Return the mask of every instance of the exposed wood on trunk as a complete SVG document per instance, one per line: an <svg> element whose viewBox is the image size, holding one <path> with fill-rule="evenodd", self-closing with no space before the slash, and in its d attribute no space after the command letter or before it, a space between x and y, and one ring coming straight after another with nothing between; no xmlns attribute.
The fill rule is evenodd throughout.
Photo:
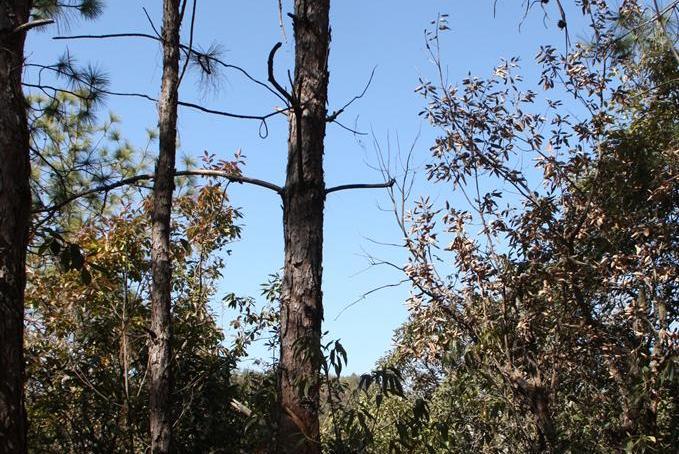
<svg viewBox="0 0 679 454"><path fill-rule="evenodd" d="M150 381L150 419L151 453L167 453L171 451L172 438L171 397L172 384L171 363L171 286L172 282L170 248L170 228L176 147L179 74L179 32L181 21L179 7L179 0L163 0L163 68L161 93L159 103L159 153L155 174L153 198L152 227L152 285L151 289L152 301L151 326L152 337L149 355Z"/></svg>
<svg viewBox="0 0 679 454"><path fill-rule="evenodd" d="M279 453L319 453L319 385L321 324L323 316L321 283L322 276L323 215L325 196L323 161L328 79L328 59L330 38L329 19L330 0L296 0L293 18L295 42L295 71L292 98L295 107L290 115L289 144L286 185L283 196L285 256L281 309L281 327Z"/></svg>
<svg viewBox="0 0 679 454"><path fill-rule="evenodd" d="M28 22L32 1L2 0L0 4L0 453L26 453L26 422L23 393L24 371L23 341L24 293L26 283L25 264L31 204L30 186L29 139L25 101L22 90L21 81L24 56L25 30L18 27Z"/></svg>

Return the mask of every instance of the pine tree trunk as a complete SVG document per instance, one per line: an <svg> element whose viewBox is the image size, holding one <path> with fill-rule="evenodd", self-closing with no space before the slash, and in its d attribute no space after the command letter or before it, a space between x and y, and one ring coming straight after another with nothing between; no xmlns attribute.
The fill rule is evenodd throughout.
<svg viewBox="0 0 679 454"><path fill-rule="evenodd" d="M0 453L26 453L26 422L23 387L24 379L23 333L26 246L27 248L31 203L30 185L29 136L25 103L21 82L24 54L25 32L14 33L16 27L28 21L31 1L18 1L0 0Z"/></svg>
<svg viewBox="0 0 679 454"><path fill-rule="evenodd" d="M171 399L172 382L171 365L172 356L171 349L171 282L170 229L176 147L176 138L179 74L179 35L180 23L179 0L163 0L163 68L161 93L159 103L159 155L156 167L153 195L152 230L152 285L151 289L152 303L151 321L152 341L149 354L150 382L150 419L151 453L171 453L172 436Z"/></svg>
<svg viewBox="0 0 679 454"><path fill-rule="evenodd" d="M323 316L321 283L322 279L323 216L325 193L323 162L328 77L328 60L330 38L329 19L330 0L296 0L294 15L295 51L296 52L293 97L298 107L290 114L289 145L286 184L284 194L284 229L285 255L281 310L280 402L279 441L279 452L292 453L319 453L319 385L321 324Z"/></svg>

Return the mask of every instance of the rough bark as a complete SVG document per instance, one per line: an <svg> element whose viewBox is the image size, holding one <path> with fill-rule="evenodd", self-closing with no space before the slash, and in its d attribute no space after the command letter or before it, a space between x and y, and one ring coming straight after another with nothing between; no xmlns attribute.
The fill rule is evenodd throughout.
<svg viewBox="0 0 679 454"><path fill-rule="evenodd" d="M159 101L159 154L156 166L153 194L152 229L152 282L151 293L152 301L151 324L152 339L149 355L150 381L150 428L152 453L171 453L172 437L171 397L172 385L171 362L171 284L170 229L176 148L176 138L179 74L179 32L181 20L179 9L179 0L163 0L163 68L161 93Z"/></svg>
<svg viewBox="0 0 679 454"><path fill-rule="evenodd" d="M542 373L539 371L527 379L521 370L510 366L505 366L504 371L505 377L521 398L528 406L533 417L537 431L537 437L532 452L541 453L546 453L559 452L559 448L560 442L554 419L553 418L550 409L551 396L554 391L554 379L550 388L545 382Z"/></svg>
<svg viewBox="0 0 679 454"><path fill-rule="evenodd" d="M328 80L328 59L330 38L329 17L330 0L296 0L293 19L295 42L295 71L292 97L295 107L290 116L289 141L286 186L283 194L285 259L281 306L281 326L279 452L290 453L319 453L319 385L321 324L323 315L321 282L322 278L323 215L325 196L323 162Z"/></svg>
<svg viewBox="0 0 679 454"><path fill-rule="evenodd" d="M32 1L0 0L0 453L26 453L26 423L23 387L24 378L23 331L26 250L31 209L29 149L29 135L26 112L26 105L22 90L21 81L24 53L25 32L14 32L17 27L27 22Z"/></svg>
<svg viewBox="0 0 679 454"><path fill-rule="evenodd" d="M536 426L538 430L538 450L535 452L546 453L558 452L559 448L559 440L555 425L549 407L549 397L547 391L543 388L536 388L530 397L530 407L535 419Z"/></svg>

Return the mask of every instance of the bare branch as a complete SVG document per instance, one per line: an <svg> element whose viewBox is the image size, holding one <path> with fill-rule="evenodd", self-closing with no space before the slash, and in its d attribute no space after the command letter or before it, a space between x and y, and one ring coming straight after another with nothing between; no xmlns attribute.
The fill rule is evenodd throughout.
<svg viewBox="0 0 679 454"><path fill-rule="evenodd" d="M235 399L230 400L230 407L237 412L249 418L252 414L252 410L246 406L242 403Z"/></svg>
<svg viewBox="0 0 679 454"><path fill-rule="evenodd" d="M369 134L359 131L355 129L353 129L345 125L338 120L333 120L332 123L337 125L343 129L355 135L361 136L365 136Z"/></svg>
<svg viewBox="0 0 679 454"><path fill-rule="evenodd" d="M15 33L26 32L34 28L43 26L51 24L55 22L53 19L41 19L39 20L31 21L18 26L12 32Z"/></svg>
<svg viewBox="0 0 679 454"><path fill-rule="evenodd" d="M295 105L292 95L285 90L277 81L274 74L274 61L275 55L278 50L283 44L279 42L274 45L269 54L268 61L268 80L275 88L291 105Z"/></svg>
<svg viewBox="0 0 679 454"><path fill-rule="evenodd" d="M378 287L372 289L366 292L357 299L343 307L334 319L336 322L340 316L349 309L357 304L362 301L366 300L368 296L372 294L380 291L385 289L398 287L410 281L406 278L394 283L385 284Z"/></svg>
<svg viewBox="0 0 679 454"><path fill-rule="evenodd" d="M190 56L193 51L194 32L196 15L197 0L193 0L192 13L190 27L190 34L188 47L187 56L180 74L179 79L179 84L180 86L190 62ZM184 13L184 9L182 9L181 17L183 17ZM183 8L187 7L185 1Z"/></svg>
<svg viewBox="0 0 679 454"><path fill-rule="evenodd" d="M149 34L132 32L133 33L123 33L101 34L97 35L91 34L80 35L60 36L56 36L51 39L55 40L60 40L83 39L97 39L120 38L145 38L150 39L156 41L161 41L161 38Z"/></svg>
<svg viewBox="0 0 679 454"><path fill-rule="evenodd" d="M360 99L365 95L371 84L373 80L377 67L375 66L372 70L369 79L364 88L360 94L355 96L343 106L338 110L335 111L325 119L327 122L331 122L335 121L338 117L340 115L350 106L356 101Z"/></svg>
<svg viewBox="0 0 679 454"><path fill-rule="evenodd" d="M154 23L148 12L148 11L145 7L141 7L149 23L151 28L159 39L161 38L161 35Z"/></svg>
<svg viewBox="0 0 679 454"><path fill-rule="evenodd" d="M125 186L135 184L139 182L153 180L156 176L152 174L141 174L115 182L103 185L69 196L64 200L50 207L34 210L33 213L50 213L55 212L78 199L97 193L106 192ZM192 170L175 171L174 177L189 176L197 176L219 178L223 178L236 183L245 183L266 188L274 191L279 194L283 194L283 188L272 183L262 180L243 176L224 171L205 169Z"/></svg>
<svg viewBox="0 0 679 454"><path fill-rule="evenodd" d="M198 61L205 60L215 63L227 69L232 69L239 72L249 80L254 83L264 88L271 93L284 102L288 102L287 98L280 95L279 92L273 89L265 83L252 76L249 72L239 66L227 63L217 58L213 55L209 55L198 51L189 46L180 43L180 47L186 54L188 59L191 55L195 55ZM97 39L120 38L144 38L156 41L161 41L161 37L143 33L117 33L113 34L107 34L95 35L91 34L83 35L59 36L52 38L55 40L80 39ZM158 33L157 30L146 13L150 23L155 32Z"/></svg>
<svg viewBox="0 0 679 454"><path fill-rule="evenodd" d="M224 178L232 182L244 184L242 183L250 184L272 190L280 194L285 190L281 187L272 183L259 179L247 177L241 175L237 175L224 171L205 169L199 170L191 170L174 172L176 177L183 176L196 176L211 177Z"/></svg>
<svg viewBox="0 0 679 454"><path fill-rule="evenodd" d="M279 25L282 33L283 39L286 43L287 41L287 36L283 20L283 11L282 0L278 0L278 5Z"/></svg>
<svg viewBox="0 0 679 454"><path fill-rule="evenodd" d="M262 115L258 115L238 114L220 110L208 108L197 104L185 101L177 101L180 106L192 108L203 112L226 117L239 119L258 120L263 122L272 117L279 114L285 113L288 109L281 109ZM130 97L135 97L145 99L154 102L159 102L156 98L143 93L125 92L118 92L96 88L92 89L104 94L113 96ZM70 94L86 100L91 99L91 96L79 94L73 91L42 84L41 85L24 82L22 84L27 87L40 89L42 90L47 89L56 92L60 92Z"/></svg>
<svg viewBox="0 0 679 454"><path fill-rule="evenodd" d="M331 193L345 190L358 189L366 189L387 188L391 188L395 183L395 179L392 179L387 182L383 183L369 184L354 184L342 185L329 188L325 191L326 195Z"/></svg>

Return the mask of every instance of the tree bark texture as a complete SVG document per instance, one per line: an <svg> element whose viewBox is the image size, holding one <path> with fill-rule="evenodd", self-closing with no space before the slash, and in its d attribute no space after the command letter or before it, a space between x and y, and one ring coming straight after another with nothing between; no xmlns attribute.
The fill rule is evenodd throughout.
<svg viewBox="0 0 679 454"><path fill-rule="evenodd" d="M547 390L542 387L536 387L529 397L530 407L535 419L535 423L538 431L538 446L536 452L541 453L551 453L559 451L559 440L554 421L550 412L549 403L549 395Z"/></svg>
<svg viewBox="0 0 679 454"><path fill-rule="evenodd" d="M26 422L23 387L24 379L23 332L26 249L28 238L31 206L29 148L29 135L25 101L21 83L24 55L25 32L15 32L16 27L28 22L32 1L0 0L0 453L26 453Z"/></svg>
<svg viewBox="0 0 679 454"><path fill-rule="evenodd" d="M163 0L163 65L161 95L159 101L159 154L156 166L153 194L152 229L152 282L151 295L152 299L151 326L152 337L149 354L150 382L150 429L152 453L170 453L172 448L172 407L171 402L172 384L171 363L172 359L171 344L172 329L171 322L171 289L172 281L170 247L171 216L176 148L179 74L179 33L181 21L179 0Z"/></svg>
<svg viewBox="0 0 679 454"><path fill-rule="evenodd" d="M321 356L320 343L323 314L321 285L322 279L323 216L325 193L323 162L328 80L328 60L330 39L329 16L330 0L296 0L294 5L295 65L294 84L292 96L294 108L290 115L289 142L286 184L283 196L285 257L280 319L281 325L279 453L320 453L319 426L319 375Z"/></svg>

